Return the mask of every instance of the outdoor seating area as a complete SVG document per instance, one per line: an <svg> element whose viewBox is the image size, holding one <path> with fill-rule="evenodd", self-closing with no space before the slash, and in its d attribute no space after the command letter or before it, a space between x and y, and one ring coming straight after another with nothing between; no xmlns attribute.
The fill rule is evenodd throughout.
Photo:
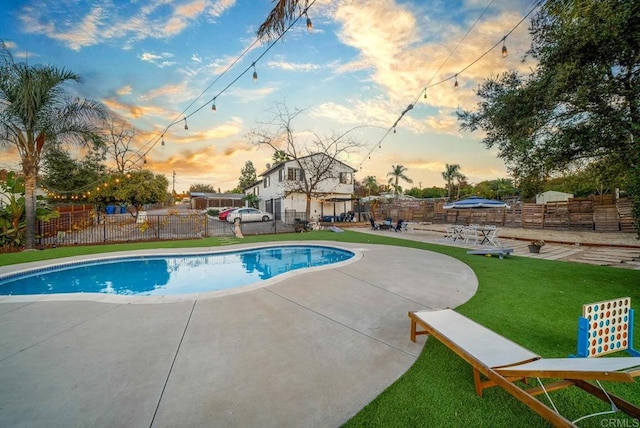
<svg viewBox="0 0 640 428"><path fill-rule="evenodd" d="M401 219L400 218L394 226L392 218L386 218L381 224L376 222L371 216L369 220L370 222L372 230L390 230L398 232L407 231L408 229L408 223Z"/></svg>
<svg viewBox="0 0 640 428"><path fill-rule="evenodd" d="M636 377L640 376L640 357L604 358L554 358L546 359L497 333L450 309L409 312L411 322L410 339L415 343L417 335L431 335L472 366L476 395L482 396L484 388L499 386L530 408L555 426L574 426L577 421L592 416L586 415L573 422L565 418L552 403L551 407L535 397L542 396L551 401L550 392L569 387L576 386L591 395L598 398L611 406L611 413L620 410L635 418L640 417L640 407L624 400L603 389L599 381L620 382L633 382ZM528 378L537 379L538 386L527 386ZM551 383L543 384L542 379L552 379ZM418 331L418 325L424 330Z"/></svg>
<svg viewBox="0 0 640 428"><path fill-rule="evenodd" d="M501 247L502 246L497 237L499 229L493 225L480 225L476 224L464 225L452 225L448 224L446 227L446 238L456 242L474 245Z"/></svg>

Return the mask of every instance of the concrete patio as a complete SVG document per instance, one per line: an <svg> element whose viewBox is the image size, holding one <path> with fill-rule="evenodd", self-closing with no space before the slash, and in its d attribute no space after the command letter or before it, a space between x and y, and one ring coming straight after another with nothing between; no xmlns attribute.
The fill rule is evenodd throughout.
<svg viewBox="0 0 640 428"><path fill-rule="evenodd" d="M34 297L0 297L0 426L23 427L63 427L80 426L103 427L336 427L346 421L407 370L421 351L421 345L410 342L408 310L455 307L470 299L477 289L477 278L467 266L454 259L427 251L388 246L340 243L358 254L358 261L327 269L319 269L285 276L282 280L236 294L218 293L167 299L122 298L118 299L91 296ZM0 269L0 274L16 270L16 265ZM240 244L223 250L248 247Z"/></svg>

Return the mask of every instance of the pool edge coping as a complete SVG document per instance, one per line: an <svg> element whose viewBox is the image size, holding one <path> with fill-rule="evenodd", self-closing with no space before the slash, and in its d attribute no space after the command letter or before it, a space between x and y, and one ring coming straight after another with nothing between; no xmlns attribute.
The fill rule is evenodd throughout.
<svg viewBox="0 0 640 428"><path fill-rule="evenodd" d="M137 250L131 250L67 257L3 266L0 270L0 280L9 276L63 264L73 264L90 261L116 259L137 256L155 256L198 255L224 253L253 249L288 246L320 246L331 247L354 253L354 256L347 260L326 265L293 270L268 279L228 289L176 295L158 296L123 295L100 293L70 293L15 295L0 295L0 303L22 303L64 301L88 301L100 303L127 304L152 304L173 303L214 298L247 292L263 288L295 276L330 269L336 269L362 260L363 256L362 249L344 247L334 241L285 241L287 242L234 244L225 246L205 247L165 248Z"/></svg>

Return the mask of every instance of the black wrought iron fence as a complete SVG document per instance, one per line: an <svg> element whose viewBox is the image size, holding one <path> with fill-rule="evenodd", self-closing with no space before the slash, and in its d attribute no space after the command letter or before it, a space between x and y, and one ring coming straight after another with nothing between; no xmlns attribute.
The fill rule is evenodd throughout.
<svg viewBox="0 0 640 428"><path fill-rule="evenodd" d="M97 215L87 211L84 215L64 216L38 223L38 244L43 247L70 245L82 245L145 241L153 241L187 239L195 239L214 236L235 236L234 224L197 212L186 213L154 214L140 213L137 218L129 214ZM290 233L295 231L295 222L306 219L305 213L293 213L282 221L274 220L267 222L245 222L240 224L242 235Z"/></svg>

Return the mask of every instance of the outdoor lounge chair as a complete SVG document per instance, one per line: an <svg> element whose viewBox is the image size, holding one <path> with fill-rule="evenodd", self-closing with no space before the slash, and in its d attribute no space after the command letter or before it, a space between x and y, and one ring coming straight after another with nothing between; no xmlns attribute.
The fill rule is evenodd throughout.
<svg viewBox="0 0 640 428"><path fill-rule="evenodd" d="M575 423L585 417L572 422L564 417L554 408L549 407L535 397L544 394L550 401L549 392L572 386L576 386L596 397L611 404L613 410L621 410L635 418L640 418L640 407L603 390L599 380L618 382L633 382L635 377L640 376L640 357L610 358L573 358L545 359L508 339L450 309L443 310L408 312L411 323L411 340L415 342L417 335L430 335L437 339L472 366L476 392L480 397L485 388L499 386L554 425L562 427L576 427ZM525 381L529 378L538 378L539 386L523 388L513 382L519 380ZM539 378L556 379L553 383L542 384ZM417 331L419 325L423 330ZM588 382L596 381L598 385Z"/></svg>
<svg viewBox="0 0 640 428"><path fill-rule="evenodd" d="M407 230L406 225L406 223L401 219L399 219L395 228L392 228L397 232L405 231Z"/></svg>

